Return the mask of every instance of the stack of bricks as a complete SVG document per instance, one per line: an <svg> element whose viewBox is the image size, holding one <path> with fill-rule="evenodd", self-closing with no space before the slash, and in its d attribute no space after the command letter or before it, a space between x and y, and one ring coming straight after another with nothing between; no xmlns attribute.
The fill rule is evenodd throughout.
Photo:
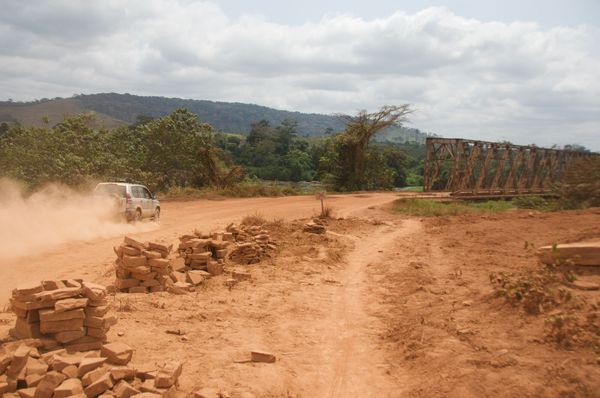
<svg viewBox="0 0 600 398"><path fill-rule="evenodd" d="M180 243L178 247L179 256L184 259L185 266L193 270L201 270L211 272L213 268L222 263L227 254L227 249L233 240L233 234L225 232L215 232L209 235L196 232L192 235L184 235L180 237Z"/></svg>
<svg viewBox="0 0 600 398"><path fill-rule="evenodd" d="M303 228L303 231L306 232L317 234L322 234L326 232L326 230L325 221L321 219L317 218L315 218L310 222L306 223Z"/></svg>
<svg viewBox="0 0 600 398"><path fill-rule="evenodd" d="M44 281L30 286L24 286L14 289L10 300L12 309L17 316L17 320L14 328L10 330L10 335L18 339L35 338L41 340L46 348L62 346L69 350L82 351L97 349L106 341L106 335L110 327L116 322L115 318L106 316L108 309L107 294L105 286L83 281L81 279Z"/></svg>
<svg viewBox="0 0 600 398"><path fill-rule="evenodd" d="M229 259L237 263L242 264L252 264L260 262L262 258L262 254L260 248L260 246L254 243L249 242L237 244L230 254Z"/></svg>
<svg viewBox="0 0 600 398"><path fill-rule="evenodd" d="M129 237L125 237L123 244L114 248L117 258L115 265L116 274L115 287L118 291L132 293L137 293L158 292L166 290L170 283L177 281L172 276L172 268L168 257L172 249L172 245L167 246L159 243L150 242L144 243L139 242Z"/></svg>
<svg viewBox="0 0 600 398"><path fill-rule="evenodd" d="M135 367L130 364L134 350L126 344L118 342L102 345L99 350L86 352L68 352L64 349L42 353L37 349L41 346L39 340L31 339L27 341L4 344L0 350L0 394L3 398L16 397L22 398L105 397L127 398L140 394L149 397L177 397L186 395L177 390L179 376L182 371L182 365L177 362L171 362L152 367Z"/></svg>
<svg viewBox="0 0 600 398"><path fill-rule="evenodd" d="M228 258L233 261L242 264L251 264L260 262L265 257L270 257L272 251L276 250L276 243L270 237L267 230L260 226L237 226L231 223L225 230L232 235L233 239L236 243L229 253Z"/></svg>
<svg viewBox="0 0 600 398"><path fill-rule="evenodd" d="M262 226L237 226L231 223L225 230L206 234L196 231L192 234L187 234L180 237L180 243L177 250L179 257L172 261L172 266L175 271L175 277L179 280L178 285L170 287L169 291L174 291L176 286L185 288L185 284L192 285L198 285L209 276L222 274L224 265L226 259L242 264L259 263L264 257L270 257L273 251L277 249L275 242L271 239L267 231Z"/></svg>

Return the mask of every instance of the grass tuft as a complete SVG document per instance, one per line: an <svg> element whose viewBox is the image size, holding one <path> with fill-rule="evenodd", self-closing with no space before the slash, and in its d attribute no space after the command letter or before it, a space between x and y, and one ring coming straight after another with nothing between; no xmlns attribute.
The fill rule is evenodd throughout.
<svg viewBox="0 0 600 398"><path fill-rule="evenodd" d="M330 206L325 206L319 217L322 218L332 218L333 216L333 208L329 207Z"/></svg>
<svg viewBox="0 0 600 398"><path fill-rule="evenodd" d="M266 218L261 214L259 213L254 213L256 214L247 215L242 219L241 224L247 226L260 226L266 224L267 222Z"/></svg>

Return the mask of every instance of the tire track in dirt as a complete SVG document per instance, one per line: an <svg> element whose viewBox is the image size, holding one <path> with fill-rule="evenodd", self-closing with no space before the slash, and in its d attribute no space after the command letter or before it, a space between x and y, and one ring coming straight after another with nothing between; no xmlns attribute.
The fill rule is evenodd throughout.
<svg viewBox="0 0 600 398"><path fill-rule="evenodd" d="M368 267L389 255L388 251L398 239L420 230L421 226L419 220L404 220L399 226L383 226L374 233L363 239L350 236L355 242L355 248L348 255L347 266L342 280L343 290L340 294L341 299L332 302L329 322L338 326L330 329L325 341L333 355L331 366L333 370L328 390L324 396L331 398L336 397L393 397L398 388L393 379L387 375L384 356L376 344L377 331L382 327L381 321L368 313L367 307L377 307L376 298L368 295L368 287L367 283Z"/></svg>

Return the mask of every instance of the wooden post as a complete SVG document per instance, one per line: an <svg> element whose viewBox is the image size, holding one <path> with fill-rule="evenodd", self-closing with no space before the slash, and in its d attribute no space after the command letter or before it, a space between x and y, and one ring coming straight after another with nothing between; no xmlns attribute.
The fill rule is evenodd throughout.
<svg viewBox="0 0 600 398"><path fill-rule="evenodd" d="M321 201L321 216L325 216L324 203L325 198L326 196L326 192L324 191L320 191L316 194L316 198Z"/></svg>

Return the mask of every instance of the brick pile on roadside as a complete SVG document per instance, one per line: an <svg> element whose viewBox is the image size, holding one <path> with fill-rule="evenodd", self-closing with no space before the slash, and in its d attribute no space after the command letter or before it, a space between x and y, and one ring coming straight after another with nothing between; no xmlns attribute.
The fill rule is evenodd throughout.
<svg viewBox="0 0 600 398"><path fill-rule="evenodd" d="M325 222L321 219L317 218L314 218L313 220L305 224L302 231L317 234L322 234L326 232L326 226Z"/></svg>
<svg viewBox="0 0 600 398"><path fill-rule="evenodd" d="M205 234L197 231L191 234L181 236L178 252L183 261L180 267L175 268L183 273L192 270L204 271L211 275L216 275L223 272L223 263L227 259L237 263L248 264L260 262L264 257L270 257L272 252L276 249L276 245L264 228L260 226L238 226L232 223L226 227L225 231L214 232L210 234Z"/></svg>
<svg viewBox="0 0 600 398"><path fill-rule="evenodd" d="M213 275L220 275L223 271L223 256L229 243L228 241L224 241L222 236L217 233L207 235L196 231L192 234L183 235L179 238L180 242L177 251L179 257L172 260L174 272L174 277L178 281L171 290L174 293L182 294L186 292L186 285L188 286L188 290L204 282L204 280Z"/></svg>
<svg viewBox="0 0 600 398"><path fill-rule="evenodd" d="M232 234L221 232L214 232L210 234L205 234L196 231L194 234L187 234L180 237L180 243L178 247L178 254L183 260L183 266L177 270L182 271L197 270L207 272L211 274L218 274L222 272L222 265L227 253L227 247L231 244L233 239Z"/></svg>
<svg viewBox="0 0 600 398"><path fill-rule="evenodd" d="M133 349L124 343L118 342L101 345L99 350L84 352L70 352L64 349L55 350L44 353L40 352L41 341L36 338L4 344L0 349L0 396L6 398L13 397L26 398L105 397L127 398L140 394L145 397L173 397L186 396L177 390L178 380L182 370L182 363L170 362L153 367L135 367L130 364L133 354Z"/></svg>
<svg viewBox="0 0 600 398"><path fill-rule="evenodd" d="M152 242L143 243L126 236L122 244L114 248L117 257L115 264L116 279L114 284L116 289L121 292L138 293L158 292L166 290L173 283L178 281L172 277L173 270L168 257L172 249L172 245L168 245Z"/></svg>
<svg viewBox="0 0 600 398"><path fill-rule="evenodd" d="M108 310L107 292L104 286L84 281L80 279L70 280L50 280L35 284L15 288L10 299L11 307L17 318L15 325L9 332L12 337L19 339L35 338L40 340L46 349L62 346L69 350L82 351L97 349L106 341L106 335L110 327L116 322L115 318L106 315Z"/></svg>
<svg viewBox="0 0 600 398"><path fill-rule="evenodd" d="M267 230L260 226L248 226L231 224L227 226L226 231L232 234L235 244L230 251L228 257L231 261L242 264L250 264L257 263L266 257L271 257L273 251L277 250L276 242L271 239Z"/></svg>

